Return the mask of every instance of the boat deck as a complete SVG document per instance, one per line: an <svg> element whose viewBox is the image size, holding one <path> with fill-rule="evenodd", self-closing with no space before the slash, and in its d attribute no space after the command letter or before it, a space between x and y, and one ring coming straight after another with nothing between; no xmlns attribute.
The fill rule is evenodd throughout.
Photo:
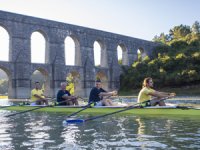
<svg viewBox="0 0 200 150"><path fill-rule="evenodd" d="M155 106L157 107L143 108L134 108L120 113L118 114L137 115L174 115L193 116L198 116L200 119L200 109L198 108L188 108L184 107L180 108L176 108L176 106L171 106L163 107ZM82 109L82 107L73 106L69 107L58 106L52 107L47 107L41 106L39 107L44 107L43 108L35 110L35 111L39 112L43 112L60 113L69 114L73 113ZM91 115L98 114L103 114L110 113L124 109L126 108L114 107L110 107L110 106L108 107L102 107L88 108L81 112L79 113L82 114L87 114ZM38 107L38 106L13 106L11 107L4 108L7 110L16 111L21 111L30 110L34 108Z"/></svg>

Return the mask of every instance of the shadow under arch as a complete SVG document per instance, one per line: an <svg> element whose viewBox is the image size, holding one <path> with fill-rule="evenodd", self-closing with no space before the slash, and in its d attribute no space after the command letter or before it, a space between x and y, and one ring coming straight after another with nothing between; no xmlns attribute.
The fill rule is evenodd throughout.
<svg viewBox="0 0 200 150"><path fill-rule="evenodd" d="M108 78L105 72L104 71L100 71L96 73L96 80L101 80L102 86L104 89L108 90L109 88L108 84L109 86L108 82Z"/></svg>
<svg viewBox="0 0 200 150"><path fill-rule="evenodd" d="M80 73L77 71L69 71L71 72L67 74L66 80L68 83L67 90L71 93L69 94L80 96L84 95L83 94L83 90L82 86Z"/></svg>
<svg viewBox="0 0 200 150"><path fill-rule="evenodd" d="M147 55L144 48L143 47L139 47L137 51L138 56L138 60L142 60L140 61L144 60L144 59Z"/></svg>
<svg viewBox="0 0 200 150"><path fill-rule="evenodd" d="M52 91L51 93L50 84L50 79L48 71L42 68L38 68L34 71L33 72L31 76L31 89L35 88L34 87L35 82L40 82L41 86L41 87L44 91L44 95L50 97L54 96L53 95Z"/></svg>
<svg viewBox="0 0 200 150"><path fill-rule="evenodd" d="M5 74L6 77L7 75L7 85L3 85L6 87L3 87L7 89L3 91L5 92L4 93L0 93L1 94L3 94L4 96L4 94L8 96L8 99L12 97L13 97L12 95L13 91L12 93L13 90L12 88L13 82L12 84L13 80L12 82L12 76L10 71L5 67L0 65L0 69L2 73L3 71Z"/></svg>

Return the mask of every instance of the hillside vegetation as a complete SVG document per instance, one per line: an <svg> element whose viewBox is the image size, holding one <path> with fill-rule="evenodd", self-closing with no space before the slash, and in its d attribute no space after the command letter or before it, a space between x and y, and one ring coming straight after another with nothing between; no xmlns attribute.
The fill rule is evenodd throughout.
<svg viewBox="0 0 200 150"><path fill-rule="evenodd" d="M191 27L186 25L182 25L176 26L169 30L168 34L161 33L160 35L153 38L153 41L161 44L154 48L153 52L151 57L147 56L142 58L138 54L138 60L136 61L128 68L123 67L123 72L124 72L121 76L120 81L121 87L120 91L128 91L134 89L140 89L142 85L143 79L146 77L152 77L154 81L154 84L157 88L180 87L191 85L192 86L200 84L200 26L197 20Z"/></svg>

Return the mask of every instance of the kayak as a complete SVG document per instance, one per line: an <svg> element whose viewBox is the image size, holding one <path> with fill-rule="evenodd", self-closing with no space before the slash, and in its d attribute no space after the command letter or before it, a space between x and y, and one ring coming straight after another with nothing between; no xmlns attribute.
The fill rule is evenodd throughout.
<svg viewBox="0 0 200 150"><path fill-rule="evenodd" d="M136 108L132 108L128 110L121 112L118 114L143 115L173 115L192 116L196 116L200 118L200 108L185 107L177 106L153 106L155 107ZM68 114L76 112L84 108L84 106L52 106L54 107L46 106L32 106L29 105L25 106L10 106L3 108L3 110L18 111L25 111L30 110L36 108L40 108L36 110L33 111L42 112L61 113ZM94 107L96 106L88 108L87 108L79 113L80 114L90 114L88 115L103 114L111 113L113 112L122 110L127 108L128 107L114 106L102 106Z"/></svg>

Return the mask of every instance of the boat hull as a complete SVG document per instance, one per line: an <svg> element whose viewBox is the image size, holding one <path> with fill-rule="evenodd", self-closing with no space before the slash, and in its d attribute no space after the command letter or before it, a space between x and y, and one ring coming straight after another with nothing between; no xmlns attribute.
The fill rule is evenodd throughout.
<svg viewBox="0 0 200 150"><path fill-rule="evenodd" d="M192 116L200 116L200 109L186 108L167 107L156 107L154 108L135 108L121 112L118 114L143 115L173 115ZM34 111L40 112L44 112L61 113L68 114L73 113L82 109L81 107L45 107L41 108ZM93 115L110 113L124 109L126 108L112 107L99 107L97 108L88 108L83 111L82 111L78 114L89 114ZM33 107L27 106L13 106L11 107L7 107L6 110L17 111L21 111L30 110L35 108L38 106L31 106Z"/></svg>

